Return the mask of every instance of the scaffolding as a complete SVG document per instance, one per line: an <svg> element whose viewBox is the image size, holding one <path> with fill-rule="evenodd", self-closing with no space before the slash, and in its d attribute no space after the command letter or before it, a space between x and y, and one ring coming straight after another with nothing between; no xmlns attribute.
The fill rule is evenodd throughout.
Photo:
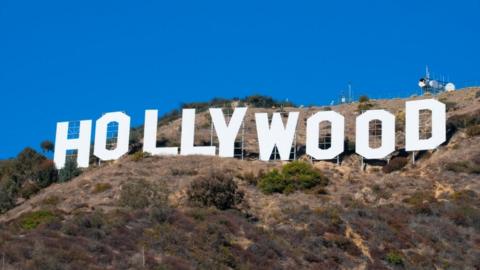
<svg viewBox="0 0 480 270"><path fill-rule="evenodd" d="M80 121L69 121L68 124L67 138L70 139L78 139L80 135ZM66 161L71 160L76 161L77 159L78 154L78 150L76 149L68 149L66 152Z"/></svg>
<svg viewBox="0 0 480 270"><path fill-rule="evenodd" d="M378 148L382 146L382 123L379 119L374 119L369 122L369 139L368 143L370 148ZM361 160L361 165L362 171L365 167L365 159L362 155ZM385 160L388 164L390 160L390 155L385 158L380 160Z"/></svg>
<svg viewBox="0 0 480 270"><path fill-rule="evenodd" d="M320 149L325 150L329 149L331 147L332 143L332 131L331 122L327 121L322 121L319 125L319 143L318 145ZM333 160L335 160L336 164L339 165L340 163L340 156L336 156ZM320 161L312 157L310 157L311 162ZM305 123L307 120L306 118Z"/></svg>
<svg viewBox="0 0 480 270"><path fill-rule="evenodd" d="M375 119L369 122L369 146L372 148L377 148L381 147L382 143L382 122L379 120Z"/></svg>
<svg viewBox="0 0 480 270"><path fill-rule="evenodd" d="M429 110L424 109L419 111L419 139L425 140L431 138L432 134L432 127L431 122L432 112Z"/></svg>
<svg viewBox="0 0 480 270"><path fill-rule="evenodd" d="M288 158L289 161L296 160L297 158L297 135L295 131L292 146L290 151L289 160ZM269 160L280 160L281 158L277 146L275 145ZM278 112L281 116L283 124L287 120L288 120L289 113L284 111L283 112L283 107L282 111ZM270 126L273 118L273 113L272 116L268 119L269 121Z"/></svg>
<svg viewBox="0 0 480 270"><path fill-rule="evenodd" d="M106 149L111 150L112 150L116 149L118 141L118 129L119 125L118 122L110 122L107 126L107 132L106 145Z"/></svg>
<svg viewBox="0 0 480 270"><path fill-rule="evenodd" d="M246 119L243 120L240 129L240 139L237 134L237 137L234 142L234 158L244 160L245 156L245 123ZM215 131L213 122L211 118L210 119L210 146L219 145L217 136L214 136ZM233 110L230 108L224 108L222 109L226 123L230 123L233 114ZM214 139L217 138L217 140Z"/></svg>
<svg viewBox="0 0 480 270"><path fill-rule="evenodd" d="M432 114L431 110L424 109L419 111L419 139L424 140L431 138L432 134ZM412 154L412 163L415 164L416 160L415 160L417 152L416 154L415 150Z"/></svg>

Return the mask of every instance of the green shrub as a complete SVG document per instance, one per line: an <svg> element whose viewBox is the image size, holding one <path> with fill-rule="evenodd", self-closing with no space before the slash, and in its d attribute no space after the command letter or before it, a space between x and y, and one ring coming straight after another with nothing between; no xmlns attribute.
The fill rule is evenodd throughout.
<svg viewBox="0 0 480 270"><path fill-rule="evenodd" d="M136 209L139 209L157 205L167 204L168 200L168 191L165 186L159 183L152 183L145 181L147 180L132 180L122 186L119 201L120 205Z"/></svg>
<svg viewBox="0 0 480 270"><path fill-rule="evenodd" d="M53 183L58 181L58 172L53 161L51 160L44 160L39 164L37 181L40 187L44 188L48 186Z"/></svg>
<svg viewBox="0 0 480 270"><path fill-rule="evenodd" d="M400 170L408 164L408 158L404 157L395 157L390 160L389 163L382 168L383 172L387 173L391 173L391 172Z"/></svg>
<svg viewBox="0 0 480 270"><path fill-rule="evenodd" d="M326 185L328 181L318 170L314 169L312 165L308 163L300 161L294 161L283 166L282 172L285 177L291 181L297 184L297 188L302 189L309 189L319 184Z"/></svg>
<svg viewBox="0 0 480 270"><path fill-rule="evenodd" d="M37 179L40 164L47 160L47 158L39 153L32 149L27 147L18 154L14 161L12 165L12 176L20 181L30 180Z"/></svg>
<svg viewBox="0 0 480 270"><path fill-rule="evenodd" d="M273 99L272 97L260 95L251 95L253 96L248 96L242 99L241 101L248 104L252 107L260 108L264 108L281 107L282 105L286 107L295 107L295 104L289 101L283 102Z"/></svg>
<svg viewBox="0 0 480 270"><path fill-rule="evenodd" d="M140 151L136 152L132 155L132 160L136 162L140 161L145 158L149 156L150 156L150 154L146 152Z"/></svg>
<svg viewBox="0 0 480 270"><path fill-rule="evenodd" d="M360 112L366 111L371 109L375 106L371 103L359 103L357 107L357 111Z"/></svg>
<svg viewBox="0 0 480 270"><path fill-rule="evenodd" d="M40 211L31 212L26 214L21 217L20 222L20 226L22 229L29 230L35 229L37 227L41 224L43 224L47 223L51 221L56 217L55 214L50 211L44 210L38 210Z"/></svg>
<svg viewBox="0 0 480 270"><path fill-rule="evenodd" d="M371 109L375 106L374 105L370 100L368 96L367 96L364 95L359 97L359 103L357 107L357 111L360 112L366 111Z"/></svg>
<svg viewBox="0 0 480 270"><path fill-rule="evenodd" d="M67 159L63 168L59 170L59 174L58 179L59 177L59 182L66 182L80 175L82 171L78 168L76 160L72 159Z"/></svg>
<svg viewBox="0 0 480 270"><path fill-rule="evenodd" d="M164 205L158 205L151 207L149 213L150 219L156 222L162 223L165 222L174 211L173 208L166 204L162 204Z"/></svg>
<svg viewBox="0 0 480 270"><path fill-rule="evenodd" d="M16 158L5 160L0 162L0 214L14 207L16 199L20 197L28 198L37 192L42 188L46 187L58 180L58 173L52 160L47 159L45 156L37 152L33 149L27 147L18 154Z"/></svg>
<svg viewBox="0 0 480 270"><path fill-rule="evenodd" d="M363 95L359 97L359 102L361 103L365 103L370 101L369 97L365 95Z"/></svg>
<svg viewBox="0 0 480 270"><path fill-rule="evenodd" d="M112 187L113 186L109 183L96 183L94 187L92 192L95 193L101 193L105 191L110 190Z"/></svg>
<svg viewBox="0 0 480 270"><path fill-rule="evenodd" d="M290 193L296 190L307 190L319 185L325 187L328 183L328 179L319 171L314 168L311 164L300 161L294 161L283 166L281 172L275 169L264 175L258 183L258 187L266 194L277 193Z"/></svg>
<svg viewBox="0 0 480 270"><path fill-rule="evenodd" d="M401 253L393 251L390 251L386 256L386 260L389 264L394 265L403 265L403 258Z"/></svg>
<svg viewBox="0 0 480 270"><path fill-rule="evenodd" d="M258 183L258 187L266 194L277 193L284 193L293 192L295 189L293 183L285 178L285 177L281 172L275 169L268 173L263 176Z"/></svg>
<svg viewBox="0 0 480 270"><path fill-rule="evenodd" d="M243 201L244 193L238 190L238 188L231 174L215 170L211 170L208 174L199 176L192 182L187 191L187 195L190 202L195 205L207 207L213 206L221 210L224 210L232 208Z"/></svg>
<svg viewBox="0 0 480 270"><path fill-rule="evenodd" d="M12 188L6 185L2 184L2 186L0 186L0 213L3 213L7 211L15 206L15 195L13 191L12 192Z"/></svg>
<svg viewBox="0 0 480 270"><path fill-rule="evenodd" d="M467 128L466 133L469 137L472 137L480 135L480 125L478 124L476 125L474 125Z"/></svg>

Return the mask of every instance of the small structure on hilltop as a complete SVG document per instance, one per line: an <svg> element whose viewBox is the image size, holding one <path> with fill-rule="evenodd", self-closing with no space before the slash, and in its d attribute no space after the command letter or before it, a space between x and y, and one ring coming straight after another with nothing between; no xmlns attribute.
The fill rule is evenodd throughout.
<svg viewBox="0 0 480 270"><path fill-rule="evenodd" d="M339 104L345 104L352 103L353 101L353 96L351 83L348 84L348 88L345 92L345 90L342 90L339 100ZM332 103L331 105L333 105Z"/></svg>
<svg viewBox="0 0 480 270"><path fill-rule="evenodd" d="M422 89L422 93L423 95L428 94L432 94L434 95L443 92L447 91L447 92L456 90L455 89L455 85L453 83L445 81L445 79L441 80L431 78L429 70L427 65L426 69L426 73L424 77L420 78L418 84L421 89Z"/></svg>

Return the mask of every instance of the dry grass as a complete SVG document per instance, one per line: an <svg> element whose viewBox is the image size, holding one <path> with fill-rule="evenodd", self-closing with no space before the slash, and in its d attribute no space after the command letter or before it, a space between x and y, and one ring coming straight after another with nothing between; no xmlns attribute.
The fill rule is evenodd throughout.
<svg viewBox="0 0 480 270"><path fill-rule="evenodd" d="M0 217L0 252L5 254L6 269L50 269L54 267L65 269L142 269L144 261L146 269L295 269L352 269L359 266L368 269L432 269L441 265L446 269L479 268L480 203L478 173L459 173L458 166L449 171L447 164L464 160L470 162L467 167L480 165L480 136L469 137L463 132L456 132L449 142L426 156L420 156L414 167L408 159L403 169L385 173L371 165L363 172L357 155L348 155L343 158L341 167L329 162L316 162L313 166L331 180L322 192L307 192L300 190L287 195L281 194L265 195L255 186L265 173L282 167L282 162L245 161L202 156L133 158L129 157L88 170L80 176L67 183L53 185L41 191ZM195 180L208 178L212 167L230 177L244 193L244 202L234 210L219 211L214 208L195 208L188 203L187 190ZM451 116L475 112L480 106L472 96L478 89L469 91L443 95L448 101L456 103L456 108L447 114ZM352 136L355 104L332 107L346 116L347 123L347 136ZM376 106L394 111L404 108L404 100L375 100ZM149 188L159 184L169 192L160 205L156 202ZM161 127L162 136L173 141L179 124L175 121L167 128ZM118 203L127 195L131 198L147 196L146 203L128 205ZM142 183L146 188L139 192L135 188L126 195L125 190L132 183ZM254 129L248 129L247 142L254 153ZM302 142L304 134L300 125L298 140ZM306 108L301 112L307 115L314 110ZM199 141L205 135L199 131Z"/></svg>

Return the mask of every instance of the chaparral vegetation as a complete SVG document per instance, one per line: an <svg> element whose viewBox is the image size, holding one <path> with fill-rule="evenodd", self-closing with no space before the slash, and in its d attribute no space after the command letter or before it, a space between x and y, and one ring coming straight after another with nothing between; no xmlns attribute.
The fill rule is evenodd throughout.
<svg viewBox="0 0 480 270"><path fill-rule="evenodd" d="M480 115L480 99L476 88L440 94L446 101L457 104L447 114L447 141L435 150L417 152L414 157L403 149L403 131L398 127L396 150L387 160L364 160L354 154L354 121L346 121L345 151L338 159L316 161L305 155L305 144L296 144L296 161L258 161L258 148L246 146L240 158L225 158L206 156L155 156L142 154L142 138L130 144L129 154L114 162L99 162L92 156L89 169L80 169L71 160L58 172L50 158L50 144L42 143L40 152L28 147L14 158L0 161L0 269L299 269L480 269L480 138L475 131ZM178 145L179 115L170 112L158 125L157 143L163 146ZM307 115L309 108L292 108L293 104L279 106L267 98L219 100L227 106L241 102L263 105L269 112L299 110ZM363 97L361 105L386 109L401 117L405 100L374 100ZM199 129L195 138L195 145L209 145L210 129L207 112L201 112L197 118ZM255 142L255 129L251 128L254 109L246 117L245 141ZM359 103L328 108L348 116L357 114ZM298 132L298 142L304 141L305 133ZM196 104L191 106L211 106Z"/></svg>

